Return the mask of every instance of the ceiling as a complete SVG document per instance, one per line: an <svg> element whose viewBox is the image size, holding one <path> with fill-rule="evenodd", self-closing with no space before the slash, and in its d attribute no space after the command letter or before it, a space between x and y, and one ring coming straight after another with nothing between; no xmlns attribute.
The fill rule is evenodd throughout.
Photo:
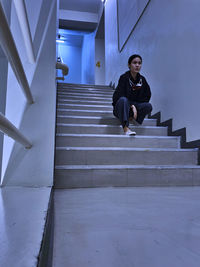
<svg viewBox="0 0 200 267"><path fill-rule="evenodd" d="M98 13L99 7L100 9L101 0L60 0L60 9L63 9L77 11L85 12Z"/></svg>
<svg viewBox="0 0 200 267"><path fill-rule="evenodd" d="M99 11L102 5L102 1L100 0L60 0L60 9L67 10L83 12L94 13L98 14ZM77 30L86 31L94 31L96 28L97 27L97 23L88 21L78 21L66 19L60 19L59 22L59 27L65 29Z"/></svg>
<svg viewBox="0 0 200 267"><path fill-rule="evenodd" d="M83 36L84 32L69 30L59 29L60 39L65 41L65 45L77 47L82 47L83 40Z"/></svg>

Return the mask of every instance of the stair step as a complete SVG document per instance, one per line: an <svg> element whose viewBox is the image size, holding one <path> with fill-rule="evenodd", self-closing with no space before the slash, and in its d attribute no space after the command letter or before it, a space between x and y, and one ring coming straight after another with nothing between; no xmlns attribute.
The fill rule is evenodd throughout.
<svg viewBox="0 0 200 267"><path fill-rule="evenodd" d="M82 94L86 93L99 94L99 93L102 94L100 93L107 94L113 94L114 90L101 89L89 88L91 89L77 88L61 88L57 90L59 92L57 93L64 92L76 92Z"/></svg>
<svg viewBox="0 0 200 267"><path fill-rule="evenodd" d="M123 164L130 165L130 164L135 165L181 165L179 164L186 165L197 164L197 149L171 149L149 148L138 148L102 147L56 147L56 165L74 165L78 164L83 165L112 165L114 164L119 165Z"/></svg>
<svg viewBox="0 0 200 267"><path fill-rule="evenodd" d="M91 93L93 92L89 93L83 93L85 94L78 92L75 91L71 92L62 92L58 91L59 96L79 96L81 98L83 94L86 98L86 96L89 97L99 97L110 98L111 100L113 93Z"/></svg>
<svg viewBox="0 0 200 267"><path fill-rule="evenodd" d="M113 115L113 111L109 110L103 111L105 110L82 110L78 109L74 110L65 108L58 108L57 111L57 115L61 115L74 116L87 116L91 117L93 116L97 117L98 116L103 117L101 116L106 117L104 116L109 117L114 117Z"/></svg>
<svg viewBox="0 0 200 267"><path fill-rule="evenodd" d="M58 103L61 104L71 104L75 105L79 104L90 105L90 104L95 105L104 105L108 106L106 105L112 106L112 101L108 100L88 100L82 99L84 100L80 99L82 100L78 99L76 100L72 99L74 100L70 99L58 99Z"/></svg>
<svg viewBox="0 0 200 267"><path fill-rule="evenodd" d="M80 147L78 146L85 147L93 146L96 147L125 147L130 148L128 147L141 148L179 148L180 141L179 137L147 136L134 136L116 135L82 134L56 134L56 146L60 147L67 146Z"/></svg>
<svg viewBox="0 0 200 267"><path fill-rule="evenodd" d="M86 96L82 95L81 98L83 100L100 100L111 101L112 99L112 97L102 97L90 96ZM63 100L63 102L66 98L67 100L69 99L74 100L78 99L79 101L80 97L81 96L73 95L62 95L58 94L57 97L58 97L58 101Z"/></svg>
<svg viewBox="0 0 200 267"><path fill-rule="evenodd" d="M57 123L57 133L76 134L123 134L123 130L121 126L120 125L112 126L114 125L109 125L89 124L71 124ZM132 129L136 131L137 135L142 135L147 136L145 135L154 136L167 136L167 127L147 126L136 126Z"/></svg>
<svg viewBox="0 0 200 267"><path fill-rule="evenodd" d="M57 122L60 123L66 123L85 124L91 124L110 125L120 125L120 123L118 119L114 117L114 115L111 117L107 117L101 116L103 117L97 116L78 116L58 115L57 118ZM142 125L145 126L156 126L157 122L157 120L155 119L145 119ZM133 123L130 123L130 128L132 124L133 126Z"/></svg>
<svg viewBox="0 0 200 267"><path fill-rule="evenodd" d="M82 84L78 84L62 83L58 83L57 89L58 87L58 89L61 88L81 88L79 89L83 88L87 88L88 90L88 88L101 89L113 90L113 88L107 85L92 85Z"/></svg>
<svg viewBox="0 0 200 267"><path fill-rule="evenodd" d="M82 165L72 165L70 166L65 165L61 166L55 166L55 188L73 188L96 187L104 187L117 186L121 187L144 186L189 186L200 185L200 166L168 165L170 166L148 165L92 165L88 166Z"/></svg>
<svg viewBox="0 0 200 267"><path fill-rule="evenodd" d="M108 110L112 111L113 109L114 108L110 105L93 105L75 104L77 105L71 104L64 104L58 103L57 106L59 108L75 109L80 108L78 109L87 110Z"/></svg>

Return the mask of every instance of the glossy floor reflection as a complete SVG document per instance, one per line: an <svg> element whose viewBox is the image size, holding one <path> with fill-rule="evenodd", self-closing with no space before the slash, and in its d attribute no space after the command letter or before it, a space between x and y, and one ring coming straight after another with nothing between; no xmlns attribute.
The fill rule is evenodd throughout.
<svg viewBox="0 0 200 267"><path fill-rule="evenodd" d="M54 267L61 267L65 266L76 267L151 267L199 267L200 261L200 187L191 187L167 188L110 188L63 190L55 190L55 214Z"/></svg>

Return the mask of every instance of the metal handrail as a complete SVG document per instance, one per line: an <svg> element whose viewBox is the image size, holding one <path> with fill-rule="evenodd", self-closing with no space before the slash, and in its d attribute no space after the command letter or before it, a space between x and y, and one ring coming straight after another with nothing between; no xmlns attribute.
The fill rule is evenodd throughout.
<svg viewBox="0 0 200 267"><path fill-rule="evenodd" d="M17 79L24 93L28 103L33 103L33 99L29 85L22 65L16 46L9 27L3 8L1 2L0 3L0 44L4 53L9 61Z"/></svg>
<svg viewBox="0 0 200 267"><path fill-rule="evenodd" d="M67 65L61 62L56 62L56 69L61 69L62 71L62 77L56 77L57 80L64 80L65 79L64 76L68 75L69 69Z"/></svg>
<svg viewBox="0 0 200 267"><path fill-rule="evenodd" d="M20 132L1 112L0 111L0 131L1 131L5 134L12 138L16 141L20 143L27 148L31 148L32 146L32 145Z"/></svg>
<svg viewBox="0 0 200 267"><path fill-rule="evenodd" d="M34 52L33 45L30 28L28 18L25 4L24 0L14 0L15 7L22 33L24 40L24 42L29 60L31 63L35 63L35 57Z"/></svg>

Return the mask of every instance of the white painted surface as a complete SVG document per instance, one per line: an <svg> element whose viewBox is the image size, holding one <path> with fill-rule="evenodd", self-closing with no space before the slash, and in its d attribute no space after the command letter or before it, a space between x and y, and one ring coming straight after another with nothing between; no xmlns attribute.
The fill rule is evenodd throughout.
<svg viewBox="0 0 200 267"><path fill-rule="evenodd" d="M150 0L131 0L133 1L125 0L117 0L118 6L118 20L119 40L119 46L120 50L121 50L128 37L132 30L135 26L145 7L149 1Z"/></svg>
<svg viewBox="0 0 200 267"><path fill-rule="evenodd" d="M25 4L24 0L14 0L14 2L18 18L19 23L21 28L23 38L26 49L27 55L31 64L35 62L35 58L34 54L33 47L32 39L30 29L28 18Z"/></svg>
<svg viewBox="0 0 200 267"><path fill-rule="evenodd" d="M11 9L12 0L1 0L2 5L7 18L9 25L10 23Z"/></svg>
<svg viewBox="0 0 200 267"><path fill-rule="evenodd" d="M83 12L78 11L66 10L61 9L59 12L59 19L72 20L83 22L92 22L97 23L98 21L98 15L97 13Z"/></svg>
<svg viewBox="0 0 200 267"><path fill-rule="evenodd" d="M199 251L200 243L200 219L198 213L200 206L200 188L189 187L185 188L174 188L111 188L64 190L55 190L55 225L53 265L55 267L69 266L72 267L120 267L124 266L129 267L167 267L171 266L182 267L199 267L200 257Z"/></svg>
<svg viewBox="0 0 200 267"><path fill-rule="evenodd" d="M34 2L34 6L31 1L27 0L25 0L26 8L28 16L29 23L32 37L32 41L33 40L37 29L37 23L39 19L41 9L43 1L44 0L38 0Z"/></svg>
<svg viewBox="0 0 200 267"><path fill-rule="evenodd" d="M9 136L21 144L26 148L31 148L32 145L31 144L21 133L1 112L0 114L0 130L5 134Z"/></svg>
<svg viewBox="0 0 200 267"><path fill-rule="evenodd" d="M68 0L60 0L60 9L65 9L87 12L98 13L99 5L101 5L101 0L72 0L74 1Z"/></svg>
<svg viewBox="0 0 200 267"><path fill-rule="evenodd" d="M0 266L30 267L37 266L37 257L39 253L44 229L51 188L32 188L8 187L6 188L1 188L0 191L0 241L1 247Z"/></svg>
<svg viewBox="0 0 200 267"><path fill-rule="evenodd" d="M42 38L41 48L37 62L33 69L28 68L26 64L26 55L23 43L20 34L15 36L16 41L18 41L18 47L24 66L26 66L25 70L30 82L31 80L31 89L35 102L33 105L26 105L24 97L14 75L11 70L9 72L6 109L6 116L33 144L33 148L30 150L24 150L24 148L15 144L10 138L6 137L4 139L3 164L2 165L3 170L2 175L4 178L4 185L48 186L52 185L53 181L54 142L56 94L55 73L56 47L55 43L56 33L56 1L51 2L52 7L49 11L54 11L50 15L51 19L46 21L47 25ZM17 27L17 23L13 19L12 25ZM14 15L12 19L17 18Z"/></svg>
<svg viewBox="0 0 200 267"><path fill-rule="evenodd" d="M104 39L97 39L95 38L95 72L95 84L100 85L105 85L105 48ZM100 67L96 66L97 62L100 62Z"/></svg>
<svg viewBox="0 0 200 267"><path fill-rule="evenodd" d="M8 64L7 59L2 55L0 58L0 81L1 79L0 88L0 112L4 114L5 114L6 103L5 98L6 100L7 86L7 82ZM0 133L0 177L1 175L2 166L2 162L3 144L4 137L3 133Z"/></svg>
<svg viewBox="0 0 200 267"><path fill-rule="evenodd" d="M162 1L162 3L157 0L151 1L123 50L120 54L117 47L118 40L117 33L117 14L116 1L112 0L107 0L105 7L105 32L106 54L106 82L108 85L111 81L117 83L120 75L127 70L127 64L128 58L131 54L138 53L143 56L143 67L141 73L144 74L152 89L152 95L153 113L160 111L162 112L162 121L173 117L173 131L183 127L187 127L187 141L200 139L200 133L199 114L200 110L199 101L200 96L199 85L200 53L199 54L200 40L199 13L200 3L195 0ZM129 26L130 21L125 21Z"/></svg>
<svg viewBox="0 0 200 267"><path fill-rule="evenodd" d="M1 111L4 115L5 113L6 103L7 85L8 66L8 62L0 46L0 82L1 80L0 87L0 113ZM1 2L5 13L6 15L7 20L10 26L11 3L11 0L7 1L8 0L2 0ZM3 133L0 133L0 175L1 177L2 166L3 148L3 143L4 137ZM1 182L1 178L0 180Z"/></svg>

